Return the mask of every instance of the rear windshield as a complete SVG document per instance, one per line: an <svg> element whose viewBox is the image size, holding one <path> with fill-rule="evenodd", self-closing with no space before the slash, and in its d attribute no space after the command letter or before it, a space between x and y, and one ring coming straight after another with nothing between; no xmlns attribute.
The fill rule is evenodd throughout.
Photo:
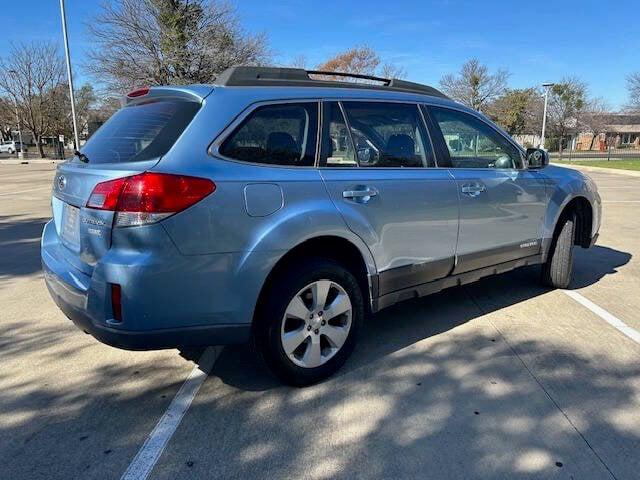
<svg viewBox="0 0 640 480"><path fill-rule="evenodd" d="M200 107L200 103L175 100L164 100L126 106L119 110L102 126L93 134L81 150L91 164L117 163L149 160L164 155L171 147L193 118Z"/></svg>

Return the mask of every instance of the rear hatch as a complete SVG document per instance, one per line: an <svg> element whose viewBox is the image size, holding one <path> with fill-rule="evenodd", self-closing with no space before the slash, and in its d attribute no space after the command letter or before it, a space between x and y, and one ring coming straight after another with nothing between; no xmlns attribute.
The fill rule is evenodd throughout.
<svg viewBox="0 0 640 480"><path fill-rule="evenodd" d="M201 104L201 99L194 96L177 94L165 88L159 92L145 90L143 94L136 92L136 97L116 113L90 137L80 154L58 167L54 178L52 204L54 223L62 246L60 250L66 259L79 270L91 275L95 264L111 246L111 234L115 215L113 211L86 207L90 196L94 202L97 194L91 195L97 185L104 182L141 173L153 167L166 154L193 119Z"/></svg>

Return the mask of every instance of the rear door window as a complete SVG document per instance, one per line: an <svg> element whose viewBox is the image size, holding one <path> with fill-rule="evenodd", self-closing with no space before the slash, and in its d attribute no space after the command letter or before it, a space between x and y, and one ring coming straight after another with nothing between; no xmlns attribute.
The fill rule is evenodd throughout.
<svg viewBox="0 0 640 480"><path fill-rule="evenodd" d="M315 164L318 129L318 102L304 102L267 105L258 108L245 119L222 144L219 149L220 154L231 159L263 164L290 166L311 166Z"/></svg>
<svg viewBox="0 0 640 480"><path fill-rule="evenodd" d="M166 154L191 121L200 107L199 103L187 101L173 100L160 100L128 105L118 111L92 135L82 149L82 153L88 157L90 164L120 163L149 160Z"/></svg>

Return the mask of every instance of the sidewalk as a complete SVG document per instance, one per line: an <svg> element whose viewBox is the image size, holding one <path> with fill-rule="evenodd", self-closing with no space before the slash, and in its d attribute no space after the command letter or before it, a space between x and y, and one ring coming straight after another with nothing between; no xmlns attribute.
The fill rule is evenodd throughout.
<svg viewBox="0 0 640 480"><path fill-rule="evenodd" d="M640 171L627 170L610 168L602 167L595 167L562 163L557 163L551 162L552 165L563 167L571 168L587 172L595 172L608 173L629 176L640 177Z"/></svg>

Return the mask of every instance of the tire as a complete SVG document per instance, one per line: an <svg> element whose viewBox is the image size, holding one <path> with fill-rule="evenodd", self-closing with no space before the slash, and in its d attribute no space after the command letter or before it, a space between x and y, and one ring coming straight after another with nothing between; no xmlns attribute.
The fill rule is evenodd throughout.
<svg viewBox="0 0 640 480"><path fill-rule="evenodd" d="M576 219L575 214L571 214L563 219L559 230L552 241L551 247L546 262L542 265L541 280L544 285L554 288L567 288L571 282L573 266L573 249L575 234L575 229Z"/></svg>
<svg viewBox="0 0 640 480"><path fill-rule="evenodd" d="M321 258L311 258L291 265L274 277L264 294L255 319L254 341L258 351L267 366L282 383L300 387L311 385L329 377L341 367L353 351L364 316L364 300L356 278L338 262ZM330 311L338 312L350 308L339 315L330 316Z"/></svg>

